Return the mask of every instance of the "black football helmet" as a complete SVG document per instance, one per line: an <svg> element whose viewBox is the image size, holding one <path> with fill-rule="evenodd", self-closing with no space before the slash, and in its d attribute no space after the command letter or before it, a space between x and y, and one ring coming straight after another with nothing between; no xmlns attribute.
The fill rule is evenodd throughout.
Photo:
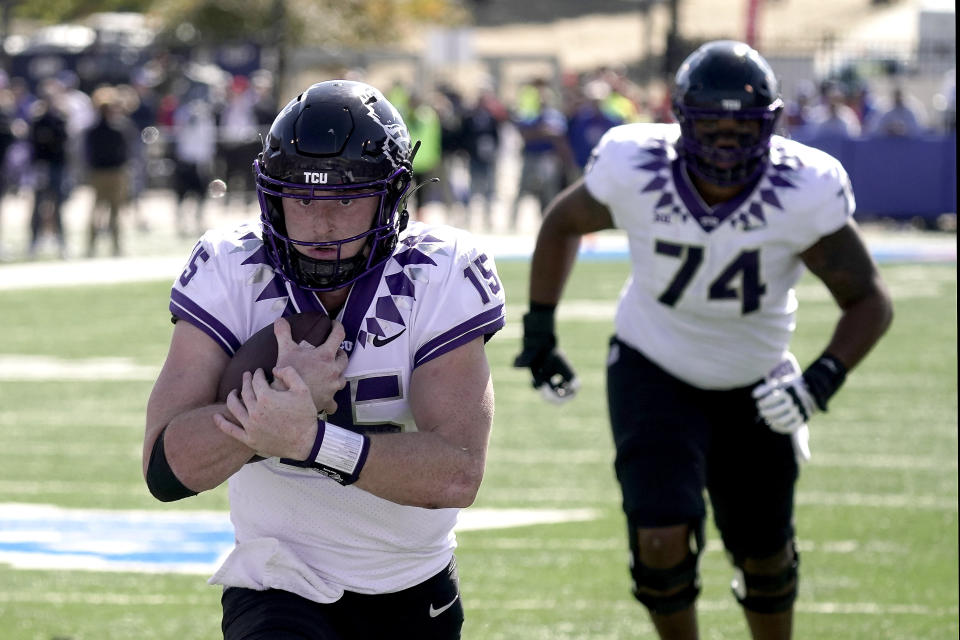
<svg viewBox="0 0 960 640"><path fill-rule="evenodd" d="M362 82L335 80L314 84L287 104L274 120L261 152L254 163L264 242L274 266L284 278L308 290L329 291L348 285L372 270L390 256L408 219L406 209L400 210L411 181L411 151L410 136L399 112L377 89ZM326 242L306 242L287 236L281 198L304 200L341 200L378 196L379 206L370 229L357 236ZM296 250L296 245L308 247L335 247L339 253L336 260L317 260ZM365 248L352 257L340 258L344 244L366 238Z"/></svg>
<svg viewBox="0 0 960 640"><path fill-rule="evenodd" d="M742 42L723 40L704 44L687 57L677 71L672 99L672 110L682 129L678 149L688 168L695 174L711 183L726 186L750 183L762 171L767 161L771 137L783 107L777 80L770 66L755 49ZM738 146L734 148L716 146L716 136L696 136L694 122L701 120L730 118L741 120L757 120L760 124L758 136L738 136Z"/></svg>

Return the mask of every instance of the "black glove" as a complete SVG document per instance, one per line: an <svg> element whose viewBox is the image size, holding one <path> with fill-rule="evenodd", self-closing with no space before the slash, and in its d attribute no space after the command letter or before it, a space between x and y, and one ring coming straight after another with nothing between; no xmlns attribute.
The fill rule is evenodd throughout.
<svg viewBox="0 0 960 640"><path fill-rule="evenodd" d="M579 387L579 382L573 369L564 356L557 348L554 319L555 307L532 303L530 312L524 315L523 320L524 329L521 353L515 358L514 367L531 369L533 387L540 389L545 399L557 404L571 399Z"/></svg>

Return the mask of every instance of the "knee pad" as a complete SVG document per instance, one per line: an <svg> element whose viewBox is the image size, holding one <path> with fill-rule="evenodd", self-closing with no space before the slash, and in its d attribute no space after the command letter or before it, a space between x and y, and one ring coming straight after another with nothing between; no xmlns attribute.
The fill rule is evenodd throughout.
<svg viewBox="0 0 960 640"><path fill-rule="evenodd" d="M638 545L636 539L636 529L631 529L631 573L633 581L632 593L636 599L646 606L652 614L667 615L686 609L694 603L700 592L700 583L698 571L698 561L703 549L703 521L691 526L691 549L687 556L677 565L667 568L651 568L640 561Z"/></svg>
<svg viewBox="0 0 960 640"><path fill-rule="evenodd" d="M791 609L797 596L799 557L794 542L789 547L792 551L792 560L779 571L773 574L762 574L747 572L744 568L745 558L734 558L735 573L731 586L734 596L743 608L752 612L766 614L779 613Z"/></svg>

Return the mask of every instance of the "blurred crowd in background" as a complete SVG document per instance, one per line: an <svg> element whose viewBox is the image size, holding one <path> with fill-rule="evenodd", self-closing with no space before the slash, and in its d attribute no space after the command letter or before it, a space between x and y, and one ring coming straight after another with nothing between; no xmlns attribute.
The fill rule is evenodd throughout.
<svg viewBox="0 0 960 640"><path fill-rule="evenodd" d="M231 180L248 205L254 196L250 165L260 146L260 138L277 114L270 72L257 71L249 77L208 68L190 70L182 77L161 83L155 70L145 68L134 74L128 84L98 86L88 93L79 88L77 74L64 70L31 85L24 78L0 73L0 155L3 165L0 182L2 193L33 193L27 257L34 256L44 235L52 235L62 257L67 255L62 218L63 204L79 186L89 185L95 194L84 255L95 256L101 236L107 235L112 255L122 254L120 214L129 211L137 228L147 230L147 221L139 207L140 196L149 188L171 189L176 196L178 232L185 236L202 231L202 203L209 195L209 185L214 179Z"/></svg>
<svg viewBox="0 0 960 640"><path fill-rule="evenodd" d="M172 66L161 56L131 70L127 83L105 83L83 90L76 72L65 70L30 80L0 69L0 193L33 196L25 258L35 256L44 237L56 245L58 256L95 256L101 245L112 255L123 254L123 227L150 231L139 201L147 188L169 190L176 198L175 230L186 238L204 230L203 202L212 195L210 186L217 178L226 184L230 202L249 208L256 201L251 164L279 107L272 75L264 69L232 74L212 63ZM418 181L439 177L416 194L421 204L441 204L452 224L465 224L471 212L482 217L479 227L489 232L516 231L521 203L531 198L541 212L552 198L582 173L592 148L608 128L627 122L672 122L668 93L653 93L631 81L625 70L605 67L582 73L566 73L559 82L535 76L506 97L484 80L466 92L448 84L417 88L401 81L380 87L404 116L413 138L422 141L413 170ZM924 104L895 83L888 95L877 95L867 82L811 79L786 99L780 134L802 138L920 137L955 133L955 71L945 75L937 104ZM62 219L63 203L83 184L95 191L85 246L67 248ZM498 164L509 151L518 165L514 184L502 185ZM491 209L499 197L508 214L497 229ZM363 80L363 71L352 70L342 75Z"/></svg>

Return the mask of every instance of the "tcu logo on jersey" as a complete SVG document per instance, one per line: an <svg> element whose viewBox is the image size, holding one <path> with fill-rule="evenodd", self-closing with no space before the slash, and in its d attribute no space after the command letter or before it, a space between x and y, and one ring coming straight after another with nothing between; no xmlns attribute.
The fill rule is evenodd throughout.
<svg viewBox="0 0 960 640"><path fill-rule="evenodd" d="M312 172L304 171L304 179L306 183L313 184L326 184L328 181L328 174L320 172Z"/></svg>

